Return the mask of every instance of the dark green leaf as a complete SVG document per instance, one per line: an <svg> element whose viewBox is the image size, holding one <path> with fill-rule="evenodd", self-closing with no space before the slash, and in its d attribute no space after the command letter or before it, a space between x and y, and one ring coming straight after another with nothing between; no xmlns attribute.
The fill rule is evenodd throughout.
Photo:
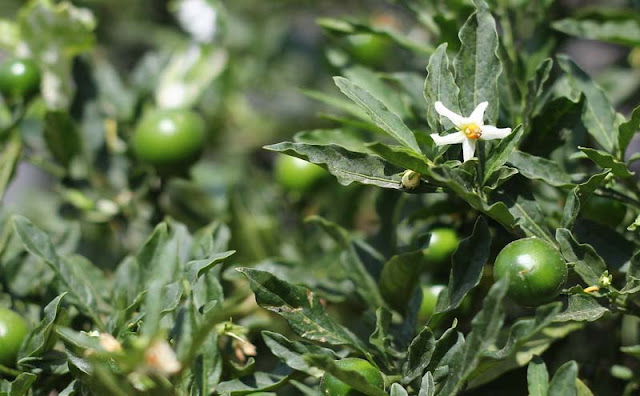
<svg viewBox="0 0 640 396"><path fill-rule="evenodd" d="M18 375L10 384L9 388L7 390L7 396L27 396L33 384L36 380L38 378L36 374L24 372Z"/></svg>
<svg viewBox="0 0 640 396"><path fill-rule="evenodd" d="M609 311L608 309L600 305L594 297L586 294L574 294L569 296L567 305L554 319L555 322L577 321L584 321L591 322L596 320Z"/></svg>
<svg viewBox="0 0 640 396"><path fill-rule="evenodd" d="M43 317L40 323L35 328L30 331L22 345L20 350L18 362L20 365L20 359L39 356L46 350L52 347L53 336L55 335L54 330L55 323L60 309L61 302L66 293L66 291L55 298L44 308Z"/></svg>
<svg viewBox="0 0 640 396"><path fill-rule="evenodd" d="M616 113L602 89L596 84L591 79L588 75L575 64L572 60L565 56L558 56L557 60L559 65L568 75L571 86L583 93L587 99L582 114L582 119L586 128L589 133L606 152L613 153L617 149L618 135L616 120Z"/></svg>
<svg viewBox="0 0 640 396"><path fill-rule="evenodd" d="M374 278L368 271L360 257L357 250L356 246L362 246L362 242L358 241L350 236L348 231L338 225L318 216L307 218L307 222L311 222L317 224L344 249L340 257L347 277L354 283L357 292L370 306L375 307L385 306L385 301Z"/></svg>
<svg viewBox="0 0 640 396"><path fill-rule="evenodd" d="M491 155L487 159L485 163L485 167L484 182L486 183L495 172L499 171L511 156L519 142L525 130L519 124L510 135L500 141L500 143L491 151Z"/></svg>
<svg viewBox="0 0 640 396"><path fill-rule="evenodd" d="M640 128L640 105L634 109L634 110L629 120L621 124L619 128L618 142L620 149L622 155L624 155L633 136Z"/></svg>
<svg viewBox="0 0 640 396"><path fill-rule="evenodd" d="M406 312L408 302L414 293L419 282L420 276L424 269L423 264L423 254L422 250L414 251L394 256L384 264L379 280L380 292L385 299L393 308L402 313Z"/></svg>
<svg viewBox="0 0 640 396"><path fill-rule="evenodd" d="M468 335L461 354L455 361L457 367L450 367L450 372L438 393L440 395L448 395L455 394L463 389L468 377L476 367L482 353L493 345L502 327L504 320L504 316L503 301L506 295L508 288L508 279L503 278L492 286L489 292L483 302L483 307L479 313L475 316L471 323L471 331Z"/></svg>
<svg viewBox="0 0 640 396"><path fill-rule="evenodd" d="M77 272L72 261L60 258L57 254L50 238L27 219L21 216L13 216L14 229L22 241L26 250L30 253L44 260L47 264L54 272L61 283L61 292L68 292L70 297L72 297L74 305L87 316L91 317L98 328L104 331L105 326L100 317L98 310L98 306L101 301L98 294L93 288L92 282Z"/></svg>
<svg viewBox="0 0 640 396"><path fill-rule="evenodd" d="M351 152L337 145L311 145L300 143L293 143L286 142L264 147L268 150L280 152L300 158L319 165L326 169L337 178L338 182L343 185L348 185L354 182L378 186L384 188L401 189L401 174L404 170L391 165L379 157L364 153Z"/></svg>
<svg viewBox="0 0 640 396"><path fill-rule="evenodd" d="M309 365L303 356L309 354L322 355L326 355L333 359L337 358L332 350L312 345L291 341L285 337L283 335L265 330L262 333L262 337L266 345L272 353L286 363L290 367L296 370L305 372L310 375L316 377L320 377L323 373L323 371Z"/></svg>
<svg viewBox="0 0 640 396"><path fill-rule="evenodd" d="M415 379L422 376L424 372L429 365L433 353L435 349L436 343L434 335L429 327L425 326L422 330L410 344L407 354L407 365L404 371L403 383L408 384L412 382Z"/></svg>
<svg viewBox="0 0 640 396"><path fill-rule="evenodd" d="M409 116L409 110L405 104L400 94L393 89L386 83L375 73L369 69L361 66L352 66L343 71L346 78L355 85L359 87L370 94L382 103L387 108L402 119Z"/></svg>
<svg viewBox="0 0 640 396"><path fill-rule="evenodd" d="M71 117L67 113L59 111L51 112L46 113L45 119L44 136L47 146L54 158L64 166L68 167L74 157L80 153L82 142L77 128Z"/></svg>
<svg viewBox="0 0 640 396"><path fill-rule="evenodd" d="M270 311L277 313L285 318L294 331L304 338L333 345L347 345L365 351L366 349L362 341L347 329L333 321L316 295L306 288L290 284L281 280L266 272L248 268L242 268L238 270L243 273L249 281L250 285L256 296L256 300L260 306Z"/></svg>
<svg viewBox="0 0 640 396"><path fill-rule="evenodd" d="M288 382L290 376L285 376L262 372L257 372L251 376L222 382L216 387L216 392L222 396L239 396L253 394L259 392L263 392L277 390Z"/></svg>
<svg viewBox="0 0 640 396"><path fill-rule="evenodd" d="M529 179L540 180L555 187L565 187L572 186L571 178L553 161L517 150L512 152L507 162L517 168L522 175Z"/></svg>
<svg viewBox="0 0 640 396"><path fill-rule="evenodd" d="M591 245L585 244L579 244L572 234L568 229L561 228L556 230L556 236L561 252L565 259L570 265L574 265L574 269L580 276L587 285L598 285L598 281L600 277L607 268L605 262L596 252Z"/></svg>
<svg viewBox="0 0 640 396"><path fill-rule="evenodd" d="M563 227L568 228L573 227L582 206L593 193L604 181L610 170L606 170L605 172L591 176L587 181L576 186L573 190L569 192L567 200L566 200L561 223Z"/></svg>
<svg viewBox="0 0 640 396"><path fill-rule="evenodd" d="M482 101L488 101L489 105L484 117L493 125L497 119L499 109L498 104L498 91L497 82L502 69L501 63L497 54L498 46L498 36L495 21L485 4L481 4L476 12L469 17L459 32L461 47L454 61L454 68L456 72L455 81L460 90L460 109L465 116L470 114ZM451 104L444 102L445 106Z"/></svg>
<svg viewBox="0 0 640 396"><path fill-rule="evenodd" d="M398 351L394 349L393 342L393 337L389 332L392 321L392 315L390 311L383 307L381 307L376 310L376 328L369 338L369 342L386 358L393 357L397 357L401 355Z"/></svg>
<svg viewBox="0 0 640 396"><path fill-rule="evenodd" d="M450 273L449 282L446 293L441 293L438 300L436 312L446 312L457 308L469 291L478 285L481 279L484 267L490 255L491 237L489 230L487 221L483 217L479 217L474 227L472 235L462 240L459 244L457 249L452 256L452 268Z"/></svg>
<svg viewBox="0 0 640 396"><path fill-rule="evenodd" d="M381 102L364 89L344 78L340 77L333 78L340 90L362 108L380 128L384 130L401 144L411 149L417 153L422 153L413 133L404 123L399 116L391 111Z"/></svg>
<svg viewBox="0 0 640 396"><path fill-rule="evenodd" d="M195 284L198 279L204 274L215 266L234 254L236 250L231 250L225 252L214 254L207 259L195 260L188 262L186 266L186 270L185 277L191 284Z"/></svg>
<svg viewBox="0 0 640 396"><path fill-rule="evenodd" d="M626 163L618 161L611 155L605 152L598 150L582 147L578 148L589 157L589 158L603 169L610 168L612 173L617 176L624 179L633 177L633 173L628 170Z"/></svg>

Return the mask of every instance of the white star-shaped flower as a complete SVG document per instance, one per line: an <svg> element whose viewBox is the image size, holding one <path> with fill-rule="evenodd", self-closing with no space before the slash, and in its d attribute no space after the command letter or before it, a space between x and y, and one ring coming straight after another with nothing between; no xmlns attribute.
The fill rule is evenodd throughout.
<svg viewBox="0 0 640 396"><path fill-rule="evenodd" d="M473 111L469 117L465 117L455 113L447 108L439 100L435 104L435 109L437 113L449 119L454 125L458 131L441 137L437 134L430 135L437 146L456 144L462 143L463 153L463 161L467 161L473 158L475 153L476 145L478 139L486 140L501 139L507 136L512 132L511 128L497 128L496 126L484 125L484 113L488 105L486 101L479 104Z"/></svg>

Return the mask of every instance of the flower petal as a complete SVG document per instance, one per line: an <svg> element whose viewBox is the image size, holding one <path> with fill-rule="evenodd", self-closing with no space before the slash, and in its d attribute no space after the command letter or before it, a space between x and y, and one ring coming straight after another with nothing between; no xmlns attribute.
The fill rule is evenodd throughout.
<svg viewBox="0 0 640 396"><path fill-rule="evenodd" d="M473 158L474 156L476 145L476 140L470 139L466 139L462 142L463 154L463 162L465 162Z"/></svg>
<svg viewBox="0 0 640 396"><path fill-rule="evenodd" d="M484 113L488 106L488 101L483 101L485 102L482 102L476 107L468 118L474 123L481 126L484 124Z"/></svg>
<svg viewBox="0 0 640 396"><path fill-rule="evenodd" d="M468 123L468 119L450 110L444 106L442 102L438 101L435 104L435 109L438 114L447 118L457 127L459 127L464 124Z"/></svg>
<svg viewBox="0 0 640 396"><path fill-rule="evenodd" d="M432 134L430 135L433 140L437 146L438 146L463 143L467 139L463 132L456 132L444 136L440 136L437 134Z"/></svg>
<svg viewBox="0 0 640 396"><path fill-rule="evenodd" d="M485 125L481 127L481 133L482 131L481 139L486 140L501 139L507 136L512 132L511 128L498 128L494 126Z"/></svg>

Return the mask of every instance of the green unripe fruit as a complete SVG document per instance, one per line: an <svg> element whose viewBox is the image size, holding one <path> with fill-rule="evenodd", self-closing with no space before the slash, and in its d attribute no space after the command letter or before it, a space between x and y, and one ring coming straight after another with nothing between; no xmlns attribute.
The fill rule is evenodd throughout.
<svg viewBox="0 0 640 396"><path fill-rule="evenodd" d="M566 264L559 251L549 244L537 238L532 237L518 240L510 243L498 254L494 266L494 277L497 281L509 274L509 296L515 301L522 305L529 306L536 306L550 301L558 296L567 279L568 273Z"/></svg>
<svg viewBox="0 0 640 396"><path fill-rule="evenodd" d="M0 92L8 101L14 101L30 97L40 90L41 75L39 66L32 59L22 59L16 58L10 59L0 64Z"/></svg>
<svg viewBox="0 0 640 396"><path fill-rule="evenodd" d="M303 192L307 191L322 179L327 176L327 172L319 166L311 163L299 158L281 154L277 156L274 169L276 181L289 191Z"/></svg>
<svg viewBox="0 0 640 396"><path fill-rule="evenodd" d="M13 311L5 308L0 308L0 364L9 367L14 367L16 364L17 355L21 345L29 330L27 323L20 315Z"/></svg>
<svg viewBox="0 0 640 396"><path fill-rule="evenodd" d="M431 234L428 246L423 251L424 257L428 264L441 264L447 262L451 257L454 251L456 250L459 243L459 238L455 230L448 228L436 228L431 230Z"/></svg>
<svg viewBox="0 0 640 396"><path fill-rule="evenodd" d="M187 168L198 160L205 143L205 124L202 118L196 113L188 110L178 109L167 110L157 109L146 114L136 128L131 143L136 156L142 161L165 170L171 170L171 168Z"/></svg>

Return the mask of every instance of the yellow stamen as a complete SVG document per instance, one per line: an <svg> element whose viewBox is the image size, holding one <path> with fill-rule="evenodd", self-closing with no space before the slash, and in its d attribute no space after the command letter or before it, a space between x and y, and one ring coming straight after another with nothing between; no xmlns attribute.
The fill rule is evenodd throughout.
<svg viewBox="0 0 640 396"><path fill-rule="evenodd" d="M482 136L482 132L480 127L476 124L475 123L472 123L462 126L461 130L465 135L468 139L476 140L480 138Z"/></svg>
<svg viewBox="0 0 640 396"><path fill-rule="evenodd" d="M600 289L600 287L596 286L590 286L584 289L585 294L586 293L589 293L597 291L601 290Z"/></svg>

